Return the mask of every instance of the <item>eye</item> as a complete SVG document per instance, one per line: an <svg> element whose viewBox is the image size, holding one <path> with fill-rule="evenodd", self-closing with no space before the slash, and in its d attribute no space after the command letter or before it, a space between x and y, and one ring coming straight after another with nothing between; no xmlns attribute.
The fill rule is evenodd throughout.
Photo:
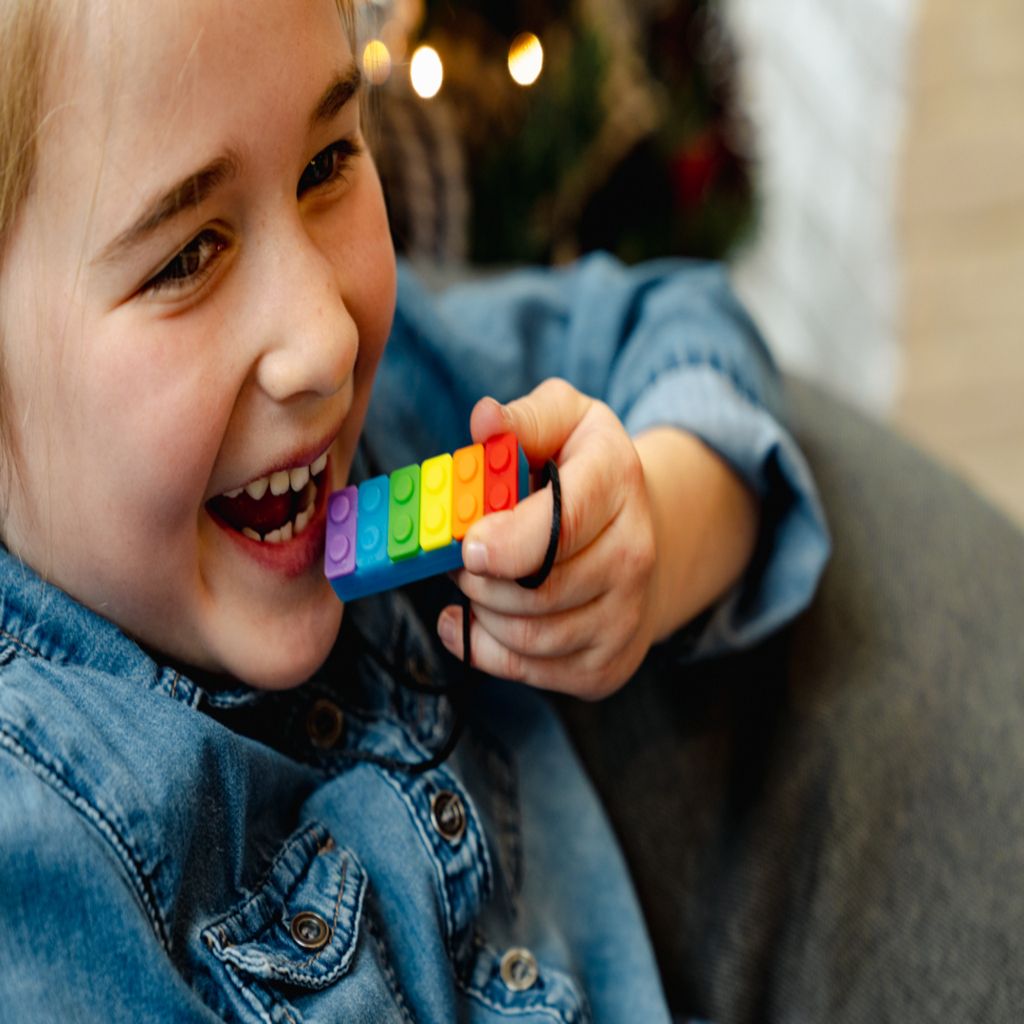
<svg viewBox="0 0 1024 1024"><path fill-rule="evenodd" d="M143 286L142 291L151 293L180 289L196 285L206 278L215 265L218 257L228 246L228 241L218 232L210 228L202 231L189 242L148 281Z"/></svg>
<svg viewBox="0 0 1024 1024"><path fill-rule="evenodd" d="M305 167L297 186L297 196L301 198L310 189L321 187L343 178L355 157L362 151L355 139L347 138L336 141L318 153Z"/></svg>

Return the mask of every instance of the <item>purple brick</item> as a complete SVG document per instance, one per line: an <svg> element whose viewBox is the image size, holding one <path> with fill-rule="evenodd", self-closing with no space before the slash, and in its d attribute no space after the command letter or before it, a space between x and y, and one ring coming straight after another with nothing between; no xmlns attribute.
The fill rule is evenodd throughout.
<svg viewBox="0 0 1024 1024"><path fill-rule="evenodd" d="M330 495L328 504L325 558L325 573L329 579L339 578L353 573L356 565L357 499L358 492L356 486L349 486Z"/></svg>

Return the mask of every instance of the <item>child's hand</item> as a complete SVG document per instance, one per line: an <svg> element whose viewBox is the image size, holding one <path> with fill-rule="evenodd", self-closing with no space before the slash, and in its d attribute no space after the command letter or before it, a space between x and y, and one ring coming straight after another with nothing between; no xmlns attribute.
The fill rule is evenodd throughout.
<svg viewBox="0 0 1024 1024"><path fill-rule="evenodd" d="M514 581L539 569L551 536L552 488L536 492L510 511L491 514L476 522L463 541L464 568L455 579L472 604L471 644L473 666L491 674L594 700L612 693L633 674L654 641L669 634L724 589L719 572L694 571L709 540L700 514L687 517L684 507L671 508L684 495L716 483L709 475L725 476L749 509L754 505L728 469L696 439L673 429L658 429L633 441L607 405L587 397L562 380L547 380L526 397L502 406L488 397L477 403L470 421L474 442L510 430L515 433L532 467L554 457L560 472L562 501L561 531L555 564L546 582L537 590L525 590ZM437 628L448 650L462 657L462 609L450 606L443 611ZM751 524L748 545L724 568L731 583L748 559L755 533ZM737 526L728 513L720 521L725 530ZM672 477L691 475L682 490Z"/></svg>

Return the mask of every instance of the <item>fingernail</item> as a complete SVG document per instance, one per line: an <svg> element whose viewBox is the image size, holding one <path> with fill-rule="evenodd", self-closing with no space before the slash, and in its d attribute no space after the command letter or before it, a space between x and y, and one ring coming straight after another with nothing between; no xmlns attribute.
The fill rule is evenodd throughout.
<svg viewBox="0 0 1024 1024"><path fill-rule="evenodd" d="M463 561L467 570L475 574L481 574L487 571L488 554L486 546L482 542L476 541L471 541L464 544L463 551Z"/></svg>
<svg viewBox="0 0 1024 1024"><path fill-rule="evenodd" d="M451 615L446 613L442 615L439 621L438 628L439 635L442 641L446 646L450 646L454 643L456 631L454 621Z"/></svg>

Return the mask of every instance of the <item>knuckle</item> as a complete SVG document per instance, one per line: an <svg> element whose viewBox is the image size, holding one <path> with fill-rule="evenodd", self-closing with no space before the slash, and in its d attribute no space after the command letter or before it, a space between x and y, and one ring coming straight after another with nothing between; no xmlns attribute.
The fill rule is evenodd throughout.
<svg viewBox="0 0 1024 1024"><path fill-rule="evenodd" d="M619 612L603 637L603 663L605 667L616 656L620 653L627 644L639 624L640 617L635 607L635 602L628 602Z"/></svg>
<svg viewBox="0 0 1024 1024"><path fill-rule="evenodd" d="M648 529L638 534L635 541L634 561L641 575L646 577L654 570L657 554L655 541L652 530Z"/></svg>
<svg viewBox="0 0 1024 1024"><path fill-rule="evenodd" d="M620 540L615 553L616 562L620 567L621 578L631 583L648 578L655 566L656 554L653 538L647 530L639 530L632 535Z"/></svg>
<svg viewBox="0 0 1024 1024"><path fill-rule="evenodd" d="M639 602L632 600L629 604L629 614L624 617L623 626L619 640L619 649L624 651L643 626L643 614Z"/></svg>
<svg viewBox="0 0 1024 1024"><path fill-rule="evenodd" d="M545 398L555 401L566 400L576 393L576 389L565 379L557 376L553 376L543 381L538 387L537 392L542 393Z"/></svg>
<svg viewBox="0 0 1024 1024"><path fill-rule="evenodd" d="M577 677L579 688L576 692L576 696L587 703L594 703L609 695L613 688L604 669L588 668L581 670Z"/></svg>
<svg viewBox="0 0 1024 1024"><path fill-rule="evenodd" d="M631 438L625 435L621 463L619 470L624 483L631 490L646 491L646 483L643 470L643 466L638 452Z"/></svg>
<svg viewBox="0 0 1024 1024"><path fill-rule="evenodd" d="M619 453L626 448L632 448L632 440L615 411L605 402L599 399L591 399L587 414L589 422L595 431L599 431L602 437Z"/></svg>
<svg viewBox="0 0 1024 1024"><path fill-rule="evenodd" d="M625 433L624 429L619 418L612 408L603 400L596 398L591 400L591 409L595 417L600 419L616 429L618 433Z"/></svg>
<svg viewBox="0 0 1024 1024"><path fill-rule="evenodd" d="M518 404L516 409L520 434L520 438L532 442L540 435L541 427L540 417L536 404L527 399Z"/></svg>

